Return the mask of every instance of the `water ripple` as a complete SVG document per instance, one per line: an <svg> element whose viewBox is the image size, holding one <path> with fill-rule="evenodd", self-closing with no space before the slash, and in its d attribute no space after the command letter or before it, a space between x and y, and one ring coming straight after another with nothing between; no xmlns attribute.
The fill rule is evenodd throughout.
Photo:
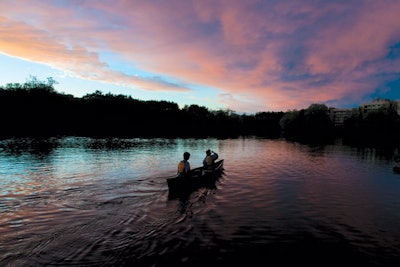
<svg viewBox="0 0 400 267"><path fill-rule="evenodd" d="M256 139L198 140L132 139L94 140L81 138L52 139L39 154L23 148L34 144L26 141L14 150L11 144L0 143L0 183L1 187L0 210L0 265L7 266L174 266L204 265L211 261L218 265L243 264L255 265L259 261L269 265L275 260L295 258L300 262L319 264L314 255L319 255L332 264L356 263L365 266L394 266L400 253L400 233L397 223L400 219L400 181L391 171L391 165L386 152L335 145L315 147L278 140ZM165 179L175 174L177 159L182 158L182 151L192 151L192 166L200 165L204 154L204 147L214 147L225 160L225 173L212 188L200 188L172 198Z"/></svg>

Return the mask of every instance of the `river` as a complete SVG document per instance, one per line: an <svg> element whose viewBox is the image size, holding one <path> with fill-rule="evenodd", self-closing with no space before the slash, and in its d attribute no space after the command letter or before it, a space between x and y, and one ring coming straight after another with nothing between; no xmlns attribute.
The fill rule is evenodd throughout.
<svg viewBox="0 0 400 267"><path fill-rule="evenodd" d="M312 146L279 139L245 138L229 139L97 139L78 137L41 139L7 139L0 142L0 266L180 266L263 265L306 264L316 266L331 266L354 264L362 266L400 266L400 174L393 173L393 155L399 152L397 148L361 148L344 145L338 140L335 144ZM192 168L200 166L207 149L215 150L224 161L224 173L213 188L200 188L183 197L171 197L165 178L173 176L185 150L191 153L190 161Z"/></svg>

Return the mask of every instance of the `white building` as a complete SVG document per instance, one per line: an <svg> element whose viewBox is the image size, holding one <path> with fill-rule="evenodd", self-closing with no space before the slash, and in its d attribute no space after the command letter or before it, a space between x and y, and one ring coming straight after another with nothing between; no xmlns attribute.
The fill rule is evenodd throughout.
<svg viewBox="0 0 400 267"><path fill-rule="evenodd" d="M393 102L397 104L397 112L400 116L400 101L394 101L387 99L376 99L371 102L367 103L365 103L360 106L362 114L364 115L372 111L377 111L383 109L385 109L389 107L391 102L393 103Z"/></svg>
<svg viewBox="0 0 400 267"><path fill-rule="evenodd" d="M349 109L339 108L330 108L330 118L333 122L335 126L342 126L346 118L347 119L349 118L358 111L357 110L356 108Z"/></svg>
<svg viewBox="0 0 400 267"><path fill-rule="evenodd" d="M345 120L349 118L353 115L358 115L360 111L363 116L372 111L376 111L387 108L389 107L390 103L394 103L393 102L397 104L397 112L400 116L400 101L394 101L386 99L376 99L371 102L362 104L359 108L347 108L349 109L341 108L330 108L329 111L330 118L333 122L335 126L341 126L343 125Z"/></svg>

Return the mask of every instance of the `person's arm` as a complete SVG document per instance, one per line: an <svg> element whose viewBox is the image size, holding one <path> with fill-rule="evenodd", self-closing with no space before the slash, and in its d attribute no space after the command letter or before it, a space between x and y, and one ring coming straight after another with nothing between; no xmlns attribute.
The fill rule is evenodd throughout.
<svg viewBox="0 0 400 267"><path fill-rule="evenodd" d="M217 153L213 151L213 158L214 160L218 159L219 155Z"/></svg>

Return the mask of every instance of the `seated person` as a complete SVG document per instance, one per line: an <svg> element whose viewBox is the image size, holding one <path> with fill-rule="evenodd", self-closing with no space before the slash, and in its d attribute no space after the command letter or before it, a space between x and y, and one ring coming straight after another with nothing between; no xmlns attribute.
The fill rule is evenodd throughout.
<svg viewBox="0 0 400 267"><path fill-rule="evenodd" d="M183 160L179 162L178 167L178 172L177 170L178 175L183 177L188 175L190 171L190 165L189 161L188 161L190 157L190 153L188 152L184 152L183 156Z"/></svg>
<svg viewBox="0 0 400 267"><path fill-rule="evenodd" d="M211 171L214 170L214 164L216 159L218 158L218 154L213 151L212 152L209 148L206 152L206 156L203 161L203 165L205 170Z"/></svg>

